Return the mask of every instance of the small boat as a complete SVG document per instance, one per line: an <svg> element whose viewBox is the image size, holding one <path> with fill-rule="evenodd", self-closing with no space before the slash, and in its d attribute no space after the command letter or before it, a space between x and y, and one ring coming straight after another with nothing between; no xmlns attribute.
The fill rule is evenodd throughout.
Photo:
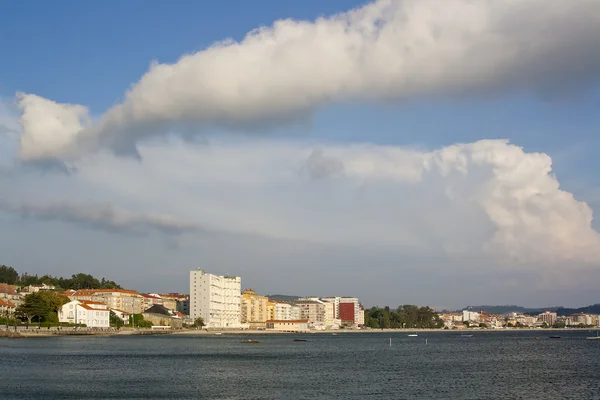
<svg viewBox="0 0 600 400"><path fill-rule="evenodd" d="M419 335L415 334L409 334L407 336L412 337L416 337Z"/></svg>
<svg viewBox="0 0 600 400"><path fill-rule="evenodd" d="M469 338L474 336L471 334L461 334L461 337L464 337Z"/></svg>
<svg viewBox="0 0 600 400"><path fill-rule="evenodd" d="M297 342L306 342L309 340L303 339L295 339L292 341Z"/></svg>
<svg viewBox="0 0 600 400"><path fill-rule="evenodd" d="M253 344L260 343L260 341L251 339L247 339L247 340L242 341L242 343L249 343Z"/></svg>
<svg viewBox="0 0 600 400"><path fill-rule="evenodd" d="M336 336L338 334L336 333L332 333L333 336Z"/></svg>
<svg viewBox="0 0 600 400"><path fill-rule="evenodd" d="M596 332L597 334L596 336L592 336L586 337L586 340L600 340L600 335L599 337L598 332Z"/></svg>
<svg viewBox="0 0 600 400"><path fill-rule="evenodd" d="M222 333L220 332L217 332L213 334L217 335L222 335Z"/></svg>
<svg viewBox="0 0 600 400"><path fill-rule="evenodd" d="M549 337L552 339L560 339L563 337L561 336L556 336L554 335Z"/></svg>

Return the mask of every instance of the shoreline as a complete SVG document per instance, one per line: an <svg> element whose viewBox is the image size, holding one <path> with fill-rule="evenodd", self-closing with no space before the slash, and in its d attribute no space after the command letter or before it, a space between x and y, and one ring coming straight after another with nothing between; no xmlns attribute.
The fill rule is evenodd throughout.
<svg viewBox="0 0 600 400"><path fill-rule="evenodd" d="M33 338L67 336L100 336L107 337L130 336L167 335L209 336L232 335L254 335L258 336L263 335L281 335L300 334L304 335L319 334L323 334L330 335L376 333L382 334L387 333L422 333L445 332L463 333L514 332L554 332L558 331L577 332L581 332L600 331L600 327L593 328L513 328L491 329L457 329L453 330L435 329L383 329L355 330L293 331L259 330L245 330L241 329L223 330L199 330L195 329L177 330L140 330L124 329L117 331L57 331L17 330L19 331L0 329L0 338Z"/></svg>

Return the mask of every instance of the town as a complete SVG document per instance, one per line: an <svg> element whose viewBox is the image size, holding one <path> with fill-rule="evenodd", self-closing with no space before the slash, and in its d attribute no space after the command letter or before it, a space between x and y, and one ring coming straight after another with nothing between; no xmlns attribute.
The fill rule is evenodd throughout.
<svg viewBox="0 0 600 400"><path fill-rule="evenodd" d="M242 289L241 277L217 275L198 269L189 272L189 294L177 293L143 293L118 287L62 290L47 282L20 286L0 282L0 322L8 328L12 324L52 327L72 327L97 329L144 328L152 330L197 329L208 331L242 330L299 332L304 331L435 328L444 330L530 328L582 328L600 327L600 316L596 314L577 313L570 315L560 315L556 312L546 311L536 315L521 314L513 312L504 314L489 314L484 310L465 309L460 312L437 312L428 307L402 306L393 311L389 307L364 309L358 298L347 296L307 297L269 296L258 294L251 288ZM109 280L108 286L119 286Z"/></svg>

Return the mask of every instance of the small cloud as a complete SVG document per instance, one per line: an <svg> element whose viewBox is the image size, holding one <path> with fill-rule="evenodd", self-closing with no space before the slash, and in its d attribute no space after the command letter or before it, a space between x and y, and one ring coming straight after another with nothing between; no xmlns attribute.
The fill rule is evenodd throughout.
<svg viewBox="0 0 600 400"><path fill-rule="evenodd" d="M313 149L304 166L304 170L311 179L324 179L341 175L344 173L344 164L340 161L334 158L325 156L322 149Z"/></svg>

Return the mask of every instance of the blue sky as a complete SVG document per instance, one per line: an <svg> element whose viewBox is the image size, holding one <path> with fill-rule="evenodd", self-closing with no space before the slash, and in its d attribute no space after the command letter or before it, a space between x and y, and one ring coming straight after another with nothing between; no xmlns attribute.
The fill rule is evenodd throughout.
<svg viewBox="0 0 600 400"><path fill-rule="evenodd" d="M543 2L530 1L527 11L538 14L527 26L501 1L494 15L508 16L482 25L476 17L492 11L458 0L443 5L450 12L466 7L454 23L420 2L393 3L344 1L316 2L166 2L137 0L126 2L26 1L1 4L0 35L12 38L0 42L0 86L2 139L0 181L9 190L0 200L0 217L14 234L0 251L17 270L65 275L81 271L102 275L142 291L185 291L187 270L199 264L216 273L236 271L263 293L334 295L331 291L355 292L371 304L407 302L457 306L479 302L508 302L526 286L525 280L543 281L535 295L521 295L520 301L540 304L554 299L556 282L562 282L557 301L572 305L596 301L591 288L598 285L598 260L592 251L600 224L558 190L558 186L597 213L600 209L599 148L600 64L593 36L594 0L583 0L578 8L552 6L556 15L537 9ZM422 291L407 282L400 285L407 293L398 300L394 289L370 290L363 283L373 279L372 272L423 283L431 270L452 271L457 282L472 280L474 288L461 295L425 285ZM321 284L270 278L287 269L326 270L332 277ZM307 21L303 24L282 21L279 29L252 41L241 42L249 31L286 19ZM48 154L78 171L70 175L42 169ZM358 42L367 56L348 62L340 48ZM573 293L579 281L563 283L567 263L589 287ZM50 272L26 248L44 248L53 242L45 262L54 267ZM481 275L482 264L488 277L503 276L506 290L492 290ZM542 267L550 260L530 255L549 246L558 249L551 268ZM343 37L331 15L355 8L358 15L344 14L346 30ZM297 253L293 263L272 248L282 241ZM553 26L565 43L536 34ZM525 52L519 43L535 43L547 53ZM241 45L224 45L211 52L207 48L229 37ZM182 143L175 132L183 130L199 141ZM85 257L95 245L104 249L93 262ZM490 31L506 35L480 47ZM77 118L65 103L87 106ZM173 261L173 274L164 279L162 265ZM196 55L185 70L178 61L185 55ZM447 29L440 38L422 34L439 28ZM216 251L237 248L243 258ZM85 241L77 250L70 245L76 236ZM147 281L135 280L141 270L149 270ZM465 29L464 43L454 36L456 29ZM342 282L334 280L341 270L350 278ZM141 162L127 157L137 147ZM534 154L543 153L553 160L551 174L548 161ZM80 118L93 120L91 127L80 126ZM177 193L181 199L161 197L160 193ZM456 60L446 48L464 52ZM377 32L377 23L396 30ZM404 58L395 55L407 48L413 49ZM232 97L231 87L248 96ZM434 175L431 159L441 160ZM507 138L514 147L494 140ZM53 228L61 235L47 239ZM148 71L153 60L161 68ZM433 263L425 254L440 256ZM577 18L581 26L565 23ZM459 216L469 221L462 228ZM586 232L567 236L560 232Z"/></svg>

